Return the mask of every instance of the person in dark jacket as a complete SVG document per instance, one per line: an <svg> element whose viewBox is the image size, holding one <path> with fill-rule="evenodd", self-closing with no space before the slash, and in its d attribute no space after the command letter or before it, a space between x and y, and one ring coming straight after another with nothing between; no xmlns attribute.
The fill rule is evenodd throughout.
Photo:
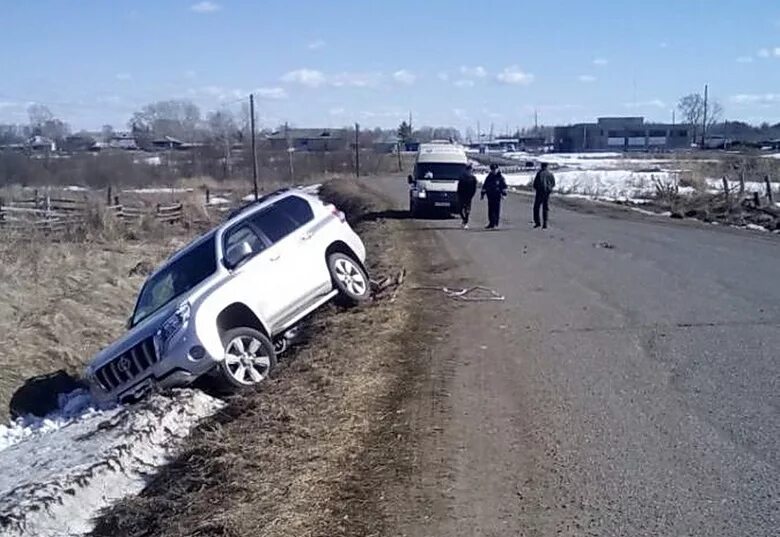
<svg viewBox="0 0 780 537"><path fill-rule="evenodd" d="M500 208L502 198L506 196L507 190L506 182L497 164L494 163L490 165L490 171L483 184L481 192L481 200L487 195L488 201L488 221L487 229L494 229L498 227L500 219Z"/></svg>
<svg viewBox="0 0 780 537"><path fill-rule="evenodd" d="M458 181L457 190L458 204L464 230L468 229L469 219L471 209L472 201L477 189L477 180L473 173L472 165L468 164L465 171Z"/></svg>
<svg viewBox="0 0 780 537"><path fill-rule="evenodd" d="M534 209L533 207L534 228L542 227L546 229L548 224L549 202L549 198L556 184L554 176L548 169L548 163L542 163L540 171L536 175L533 184L535 192ZM540 221L540 207L542 210L542 218Z"/></svg>

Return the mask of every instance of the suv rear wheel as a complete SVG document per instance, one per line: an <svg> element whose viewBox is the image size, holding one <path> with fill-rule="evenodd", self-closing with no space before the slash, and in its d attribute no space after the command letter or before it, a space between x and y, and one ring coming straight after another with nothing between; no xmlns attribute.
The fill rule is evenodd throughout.
<svg viewBox="0 0 780 537"><path fill-rule="evenodd" d="M349 256L341 253L333 253L328 258L328 267L334 284L337 289L342 300L350 304L355 305L370 299L370 281L366 272L359 263Z"/></svg>
<svg viewBox="0 0 780 537"><path fill-rule="evenodd" d="M246 327L240 327L226 331L223 335L222 340L226 355L219 365L219 372L225 388L235 391L244 388L254 386L264 381L276 366L276 355L273 344L264 334L252 328Z"/></svg>

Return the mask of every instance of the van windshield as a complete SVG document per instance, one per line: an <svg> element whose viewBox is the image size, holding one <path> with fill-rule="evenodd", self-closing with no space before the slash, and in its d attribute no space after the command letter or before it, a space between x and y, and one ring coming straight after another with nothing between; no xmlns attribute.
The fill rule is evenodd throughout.
<svg viewBox="0 0 780 537"><path fill-rule="evenodd" d="M466 170L466 163L431 163L417 163L416 168L416 179L421 180L425 179L425 175L429 172L433 174L433 181L448 181L460 179Z"/></svg>

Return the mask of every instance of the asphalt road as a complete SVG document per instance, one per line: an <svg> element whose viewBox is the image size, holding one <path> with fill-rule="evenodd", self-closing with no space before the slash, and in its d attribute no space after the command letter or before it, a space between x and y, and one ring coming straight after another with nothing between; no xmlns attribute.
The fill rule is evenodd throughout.
<svg viewBox="0 0 780 537"><path fill-rule="evenodd" d="M602 209L572 210L553 204L550 230L530 229L530 199L513 194L504 205L502 230L484 232L485 207L475 199L474 230L463 231L456 220L417 220L420 236L435 235L439 246L432 253L431 281L487 285L505 295L506 301L456 305L451 327L434 349L431 368L437 403L419 401L414 420L426 431L408 491L409 503L397 513L393 535L430 536L582 535L659 536L780 536L780 237ZM366 181L405 208L407 191L402 178Z"/></svg>

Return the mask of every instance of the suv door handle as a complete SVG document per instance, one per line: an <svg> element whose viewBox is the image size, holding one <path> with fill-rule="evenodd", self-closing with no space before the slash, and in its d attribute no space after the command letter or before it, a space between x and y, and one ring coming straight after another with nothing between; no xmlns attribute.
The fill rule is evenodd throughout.
<svg viewBox="0 0 780 537"><path fill-rule="evenodd" d="M301 236L301 240L304 241L311 239L313 237L313 233L311 232L307 232Z"/></svg>

